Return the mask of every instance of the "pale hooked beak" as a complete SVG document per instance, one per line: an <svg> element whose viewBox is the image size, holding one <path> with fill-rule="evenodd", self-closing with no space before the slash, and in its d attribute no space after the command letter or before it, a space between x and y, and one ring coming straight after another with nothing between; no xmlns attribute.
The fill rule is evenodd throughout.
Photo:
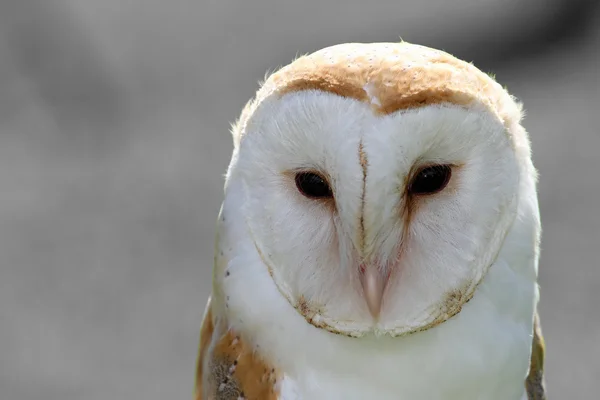
<svg viewBox="0 0 600 400"><path fill-rule="evenodd" d="M383 296L389 277L389 273L381 270L377 264L360 264L360 279L362 286L364 296L371 314L375 320L378 320L382 305Z"/></svg>

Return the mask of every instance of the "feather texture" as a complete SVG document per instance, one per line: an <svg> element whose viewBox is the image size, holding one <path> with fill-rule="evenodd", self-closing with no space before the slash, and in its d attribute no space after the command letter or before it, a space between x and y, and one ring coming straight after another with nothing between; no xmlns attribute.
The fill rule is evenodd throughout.
<svg viewBox="0 0 600 400"><path fill-rule="evenodd" d="M537 315L540 226L536 181L528 137L521 123L521 107L501 86L473 66L437 50L403 43L399 44L350 44L335 46L301 58L270 76L233 127L234 150L226 178L225 197L218 221L212 293L202 325L196 377L196 400L238 399L293 400L491 400L544 399L543 374L543 343ZM429 165L445 165L452 173L447 185L433 195L414 195L409 189L416 172ZM330 189L331 198L315 200L298 189L294 176L307 171L321 176ZM382 285L365 288L365 271ZM368 290L381 296L376 301L366 301Z"/></svg>
<svg viewBox="0 0 600 400"><path fill-rule="evenodd" d="M528 398L528 400L547 400L546 396L544 370L545 345L541 329L539 315L536 311L534 322L534 325L531 360L529 373L526 382L526 387Z"/></svg>

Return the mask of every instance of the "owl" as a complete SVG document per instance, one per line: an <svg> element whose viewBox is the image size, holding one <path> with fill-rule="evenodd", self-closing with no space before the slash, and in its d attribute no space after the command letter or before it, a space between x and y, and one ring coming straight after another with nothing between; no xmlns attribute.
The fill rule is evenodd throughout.
<svg viewBox="0 0 600 400"><path fill-rule="evenodd" d="M472 65L441 51L404 42L400 43L349 43L332 46L299 58L269 76L233 126L233 154L226 175L224 199L218 218L212 288L201 327L195 391L195 400L369 400L534 400L545 399L543 367L544 345L537 316L540 221L536 186L537 174L532 162L528 135L521 124L523 107L492 78Z"/></svg>

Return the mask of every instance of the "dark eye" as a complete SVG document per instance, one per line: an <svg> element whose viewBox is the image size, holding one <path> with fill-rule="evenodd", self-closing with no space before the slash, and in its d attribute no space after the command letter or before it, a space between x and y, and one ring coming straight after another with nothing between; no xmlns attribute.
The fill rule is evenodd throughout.
<svg viewBox="0 0 600 400"><path fill-rule="evenodd" d="M409 188L409 192L413 194L431 194L436 193L445 188L449 181L451 176L451 167L448 165L434 165L436 166L431 166L421 169L412 181Z"/></svg>
<svg viewBox="0 0 600 400"><path fill-rule="evenodd" d="M311 172L301 172L296 174L295 179L296 186L301 193L307 197L312 198L328 198L332 197L332 191L326 180L318 174Z"/></svg>

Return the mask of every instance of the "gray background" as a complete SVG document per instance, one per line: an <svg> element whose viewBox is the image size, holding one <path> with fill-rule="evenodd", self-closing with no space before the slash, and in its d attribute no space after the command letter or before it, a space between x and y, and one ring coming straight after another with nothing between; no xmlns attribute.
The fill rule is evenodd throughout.
<svg viewBox="0 0 600 400"><path fill-rule="evenodd" d="M228 128L267 71L288 62L298 54L341 42L405 40L445 49L495 74L498 80L524 101L528 114L525 124L532 136L535 162L540 171L540 201L544 230L540 280L542 291L541 314L548 347L547 376L551 399L597 399L596 381L600 378L600 268L598 261L600 215L598 211L600 127L600 15L594 1L506 0L403 1L159 0L0 0L0 399L146 399L191 399L199 325L209 289L214 224L222 195L223 176L232 147Z"/></svg>

